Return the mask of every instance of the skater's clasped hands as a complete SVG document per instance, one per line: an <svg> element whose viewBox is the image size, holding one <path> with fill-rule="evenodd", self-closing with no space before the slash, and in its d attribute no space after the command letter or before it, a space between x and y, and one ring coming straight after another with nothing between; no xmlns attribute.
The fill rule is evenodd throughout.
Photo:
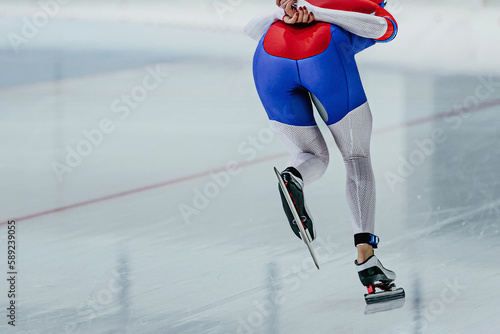
<svg viewBox="0 0 500 334"><path fill-rule="evenodd" d="M297 0L276 0L276 5L284 9L286 15L284 16L283 21L288 24L309 23L314 22L314 13L309 13L306 7L302 7L296 8L295 4L296 4Z"/></svg>

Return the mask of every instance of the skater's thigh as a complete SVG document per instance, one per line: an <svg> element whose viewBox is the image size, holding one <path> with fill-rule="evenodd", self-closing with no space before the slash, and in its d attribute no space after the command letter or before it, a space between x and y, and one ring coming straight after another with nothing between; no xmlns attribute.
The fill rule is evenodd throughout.
<svg viewBox="0 0 500 334"><path fill-rule="evenodd" d="M295 126L273 121L271 121L271 125L274 131L279 134L288 151L292 154L305 153L328 158L328 151L326 143L318 126L317 125L311 126Z"/></svg>
<svg viewBox="0 0 500 334"><path fill-rule="evenodd" d="M370 144L372 129L372 116L368 102L367 102L347 114L343 119L336 123L328 126L344 159L351 159L357 157L368 157L370 154Z"/></svg>
<svg viewBox="0 0 500 334"><path fill-rule="evenodd" d="M312 126L316 125L311 102L308 91L301 86L296 61L269 55L264 49L260 42L254 57L254 78L258 94L267 113L270 120L289 125L296 126Z"/></svg>

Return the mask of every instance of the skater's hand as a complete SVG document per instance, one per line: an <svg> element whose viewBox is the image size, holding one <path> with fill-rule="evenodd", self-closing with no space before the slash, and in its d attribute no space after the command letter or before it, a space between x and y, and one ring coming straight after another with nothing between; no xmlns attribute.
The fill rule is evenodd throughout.
<svg viewBox="0 0 500 334"><path fill-rule="evenodd" d="M288 24L305 23L309 23L313 22L315 18L313 13L309 13L306 7L302 7L296 8L295 5L298 0L276 0L276 5L284 9L286 15L283 19L284 22Z"/></svg>
<svg viewBox="0 0 500 334"><path fill-rule="evenodd" d="M288 24L308 23L312 23L313 22L315 18L313 13L309 13L306 7L305 6L303 7L299 7L296 11L293 16L289 16L288 14L284 17L283 21Z"/></svg>
<svg viewBox="0 0 500 334"><path fill-rule="evenodd" d="M294 16L294 15L297 11L295 4L296 4L297 0L276 0L276 4L280 7L285 11L286 16L290 17L290 18Z"/></svg>

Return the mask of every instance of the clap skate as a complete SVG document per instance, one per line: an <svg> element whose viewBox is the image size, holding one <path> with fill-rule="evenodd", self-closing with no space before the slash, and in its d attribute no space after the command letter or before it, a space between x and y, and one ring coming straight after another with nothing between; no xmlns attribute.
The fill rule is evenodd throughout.
<svg viewBox="0 0 500 334"><path fill-rule="evenodd" d="M359 277L362 284L367 287L368 294L365 294L365 300L367 304L371 304L401 299L405 297L404 289L400 288L396 288L396 286L393 282L397 275L392 271L389 270L384 267L375 255L373 255L364 262L360 264L355 261L357 268Z"/></svg>
<svg viewBox="0 0 500 334"><path fill-rule="evenodd" d="M395 284L393 283L396 278L396 274L392 271L385 268L376 256L372 255L362 263L358 263L356 259L354 262L357 269L359 278L362 284L367 287L368 293L364 295L365 300L368 305L386 302L397 301L394 305L387 305L382 308L392 309L404 306L405 291L401 288L397 288ZM366 244L371 245L374 249L378 247L379 239L377 236L369 233L359 233L354 236L355 247L361 244ZM367 308L366 313L373 313ZM378 309L373 312L379 311Z"/></svg>
<svg viewBox="0 0 500 334"><path fill-rule="evenodd" d="M300 174L294 167L289 167L279 174L285 185L287 191L294 205L296 210L302 221L304 229L311 242L315 239L315 233L313 224L304 201L303 187L304 183ZM297 237L301 239L299 228L290 207L287 202L281 186L280 185L279 190L284 210L292 230Z"/></svg>
<svg viewBox="0 0 500 334"><path fill-rule="evenodd" d="M311 244L315 237L314 227L304 202L303 189L303 182L300 174L294 167L290 167L281 173L274 167L275 173L278 179L280 195L283 203L283 207L291 228L294 233L305 243L313 259L315 265L319 270L319 265L314 251Z"/></svg>

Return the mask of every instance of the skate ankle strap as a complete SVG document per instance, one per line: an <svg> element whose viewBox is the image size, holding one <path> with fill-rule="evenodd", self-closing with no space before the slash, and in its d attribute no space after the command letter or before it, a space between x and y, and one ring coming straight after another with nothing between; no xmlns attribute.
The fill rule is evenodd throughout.
<svg viewBox="0 0 500 334"><path fill-rule="evenodd" d="M379 237L373 234L367 233L360 233L354 235L354 242L355 246L356 246L360 244L368 244L372 246L373 248L377 248L378 246L379 241Z"/></svg>

